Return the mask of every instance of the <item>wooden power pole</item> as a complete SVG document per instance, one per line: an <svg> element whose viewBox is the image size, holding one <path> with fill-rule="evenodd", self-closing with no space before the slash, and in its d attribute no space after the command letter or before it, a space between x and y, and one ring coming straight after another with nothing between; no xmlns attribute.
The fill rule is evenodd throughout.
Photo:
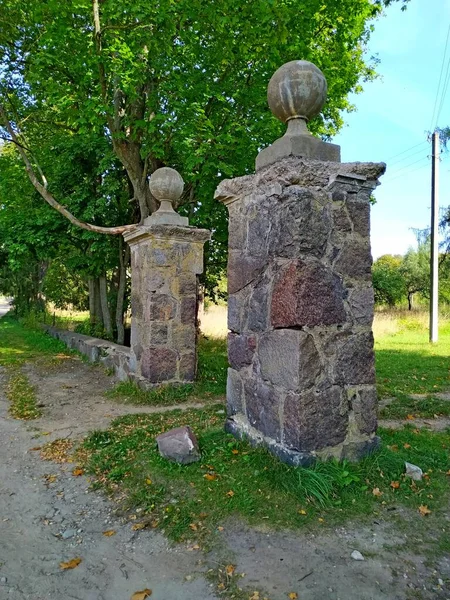
<svg viewBox="0 0 450 600"><path fill-rule="evenodd" d="M431 191L431 245L430 268L430 317L429 338L430 342L434 343L438 341L438 245L438 219L439 209L438 205L439 199L439 133L435 131L432 135L432 168Z"/></svg>

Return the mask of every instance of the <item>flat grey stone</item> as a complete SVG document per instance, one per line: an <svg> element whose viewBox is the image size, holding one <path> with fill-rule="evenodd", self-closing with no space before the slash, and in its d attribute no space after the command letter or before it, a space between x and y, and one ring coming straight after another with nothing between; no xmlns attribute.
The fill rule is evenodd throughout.
<svg viewBox="0 0 450 600"><path fill-rule="evenodd" d="M161 456L169 460L182 464L187 464L198 461L201 457L196 436L188 426L176 428L159 435L156 439Z"/></svg>

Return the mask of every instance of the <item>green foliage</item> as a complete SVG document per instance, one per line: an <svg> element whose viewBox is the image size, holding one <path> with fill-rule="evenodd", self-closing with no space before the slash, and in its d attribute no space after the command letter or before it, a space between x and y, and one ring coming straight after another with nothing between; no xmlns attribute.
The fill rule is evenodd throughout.
<svg viewBox="0 0 450 600"><path fill-rule="evenodd" d="M412 299L414 294L419 293L424 297L429 297L430 285L430 246L428 242L424 244L420 244L417 250L409 249L403 258L400 270L405 282L406 289L408 297L409 307L412 308Z"/></svg>
<svg viewBox="0 0 450 600"><path fill-rule="evenodd" d="M146 184L147 175L163 164L179 169L187 183L179 212L189 215L192 224L212 229L214 241L207 247L205 285L211 295L226 266L227 228L226 208L213 200L214 189L221 179L252 172L257 151L279 136L284 129L271 115L266 104L266 85L272 73L285 61L300 58L314 61L328 77L328 101L322 114L310 124L312 131L327 140L343 126L343 113L354 109L347 98L351 92L360 92L362 83L375 77L375 61L364 57L374 20L391 0L375 3L370 0L213 0L163 0L156 4L142 0L105 0L99 3L99 32L94 36L92 3L86 0L64 2L1 0L2 28L0 35L0 59L2 66L0 97L12 121L20 127L33 164L39 163L48 180L50 191L78 217L96 224L113 225L136 221L150 200ZM103 266L118 266L112 242L75 229L43 205L27 182L13 151L7 149L9 166L8 184L0 193L0 203L9 202L20 222L14 230L26 225L19 238L22 270L14 262L0 223L0 252L7 253L8 277L13 273L21 280L27 277L26 265L48 264L53 258L72 273L91 274ZM17 282L14 294L30 298L40 292L20 290ZM39 219L28 217L33 204Z"/></svg>
<svg viewBox="0 0 450 600"><path fill-rule="evenodd" d="M375 304L380 305L387 305L392 307L402 302L406 297L405 281L402 273L400 269L402 262L401 256L395 256L387 254L380 257L374 262L372 271L375 300Z"/></svg>

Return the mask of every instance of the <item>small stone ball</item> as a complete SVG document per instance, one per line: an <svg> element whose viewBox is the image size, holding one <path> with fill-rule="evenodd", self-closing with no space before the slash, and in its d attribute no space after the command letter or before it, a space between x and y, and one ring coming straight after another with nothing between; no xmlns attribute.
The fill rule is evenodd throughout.
<svg viewBox="0 0 450 600"><path fill-rule="evenodd" d="M163 167L158 169L151 175L149 183L150 190L152 194L158 201L167 200L175 202L181 197L184 187L184 182L180 174L174 169L167 167Z"/></svg>
<svg viewBox="0 0 450 600"><path fill-rule="evenodd" d="M326 100L327 92L327 83L322 71L312 63L302 60L295 60L282 65L273 75L268 86L268 104L273 114L284 123L292 118L300 117L308 120L319 114Z"/></svg>

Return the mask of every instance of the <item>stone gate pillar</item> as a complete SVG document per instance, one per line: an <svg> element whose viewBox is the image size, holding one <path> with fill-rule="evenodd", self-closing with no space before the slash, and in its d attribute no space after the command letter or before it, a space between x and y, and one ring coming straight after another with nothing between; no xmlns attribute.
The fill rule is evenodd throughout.
<svg viewBox="0 0 450 600"><path fill-rule="evenodd" d="M165 167L153 172L150 181L150 188L153 195L160 203L159 209L144 221L143 225L123 235L131 249L131 302L132 312L131 335L131 349L133 365L137 379L145 379L152 383L167 383L190 382L195 379L197 359L196 353L198 276L203 270L203 245L210 237L210 231L188 226L188 218L177 215L171 204L178 201L183 191L184 183L177 171Z"/></svg>
<svg viewBox="0 0 450 600"><path fill-rule="evenodd" d="M369 218L371 193L385 169L385 164L363 163L340 163L340 148L313 137L307 130L306 122L320 111L326 98L326 80L319 69L307 61L292 61L279 69L270 80L268 91L269 105L275 116L288 124L286 135L260 153L256 161L256 174L221 182L215 196L227 205L229 212L228 315L229 338L228 342L229 364L227 391L228 420L226 429L235 434L267 447L283 461L293 464L308 464L317 457L358 458L376 447L377 409L372 331L373 307Z"/></svg>

